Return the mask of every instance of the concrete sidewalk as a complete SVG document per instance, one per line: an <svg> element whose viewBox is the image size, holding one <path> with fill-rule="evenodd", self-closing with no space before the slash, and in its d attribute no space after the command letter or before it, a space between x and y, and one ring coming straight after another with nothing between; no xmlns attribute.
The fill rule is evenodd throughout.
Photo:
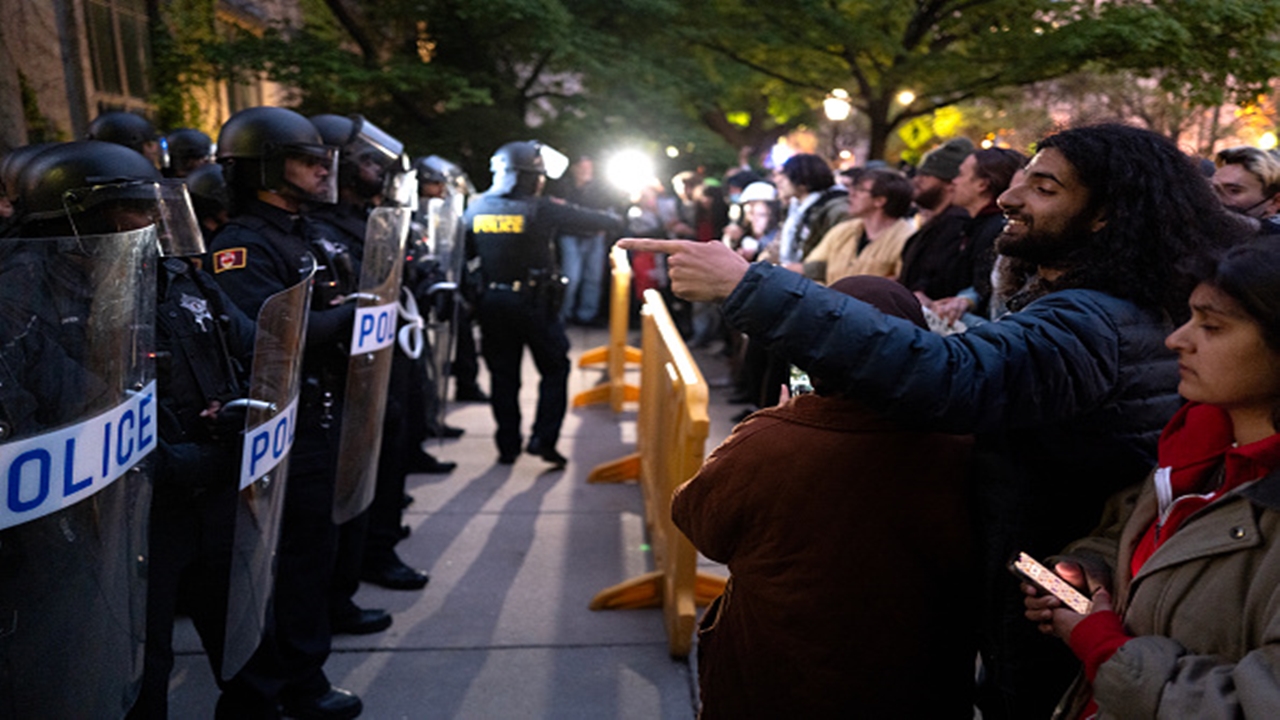
<svg viewBox="0 0 1280 720"><path fill-rule="evenodd" d="M460 465L449 476L411 475L407 485L415 500L405 514L413 534L397 547L406 563L430 571L432 580L424 591L404 592L363 585L355 600L363 607L387 608L395 618L390 630L367 637L337 637L326 670L333 684L358 692L366 705L363 717L376 719L661 718L680 720L695 717L696 685L687 662L669 657L661 610L590 611L587 604L598 591L653 568L645 535L641 493L637 484L587 485L586 474L596 465L635 451L635 410L615 415L606 405L569 410L558 449L571 460L565 471L550 471L541 459L525 454L511 467L496 464L492 417L486 404L451 404L447 422L467 430L460 440L431 441L430 452ZM171 717L211 719L218 690L194 632L185 620L174 634L178 660L171 681ZM730 432L736 407L722 402L728 389L713 388L708 453ZM527 353L521 401L527 434L536 397L537 376ZM573 358L607 340L606 330L570 328ZM699 352L698 361L708 381L718 387L727 372L721 357ZM570 383L571 395L601 382L604 371L574 367ZM723 567L704 562L708 570L724 574Z"/></svg>

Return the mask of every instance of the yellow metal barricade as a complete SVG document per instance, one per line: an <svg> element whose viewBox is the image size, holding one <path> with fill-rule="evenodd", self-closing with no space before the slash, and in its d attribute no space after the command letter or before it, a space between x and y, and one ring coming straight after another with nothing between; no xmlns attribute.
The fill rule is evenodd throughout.
<svg viewBox="0 0 1280 720"><path fill-rule="evenodd" d="M579 367L606 364L607 380L600 385L579 393L572 398L572 406L577 407L608 402L615 413L621 412L625 402L634 402L640 398L639 387L625 383L624 375L627 363L638 364L641 360L641 350L626 345L632 273L626 251L616 246L610 252L612 275L609 314L609 340L607 345L591 349L582 354L578 362Z"/></svg>
<svg viewBox="0 0 1280 720"><path fill-rule="evenodd" d="M709 427L707 385L676 328L660 295L654 289L645 292L637 453L593 469L589 482L617 481L638 478L643 492L646 519L656 570L601 591L591 602L592 610L663 606L671 656L684 658L690 652L696 618L696 605L706 605L723 591L725 579L696 572L697 554L689 540L675 527L671 519L670 502L674 490L697 472L703 462Z"/></svg>

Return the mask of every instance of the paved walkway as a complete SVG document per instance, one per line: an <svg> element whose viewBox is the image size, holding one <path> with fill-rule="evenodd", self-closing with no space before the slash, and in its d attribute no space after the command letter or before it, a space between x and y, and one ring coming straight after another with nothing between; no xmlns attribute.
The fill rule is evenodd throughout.
<svg viewBox="0 0 1280 720"><path fill-rule="evenodd" d="M636 484L588 485L584 478L594 466L634 451L635 411L615 415L605 405L569 411L558 449L571 460L565 471L549 471L541 459L526 454L513 466L496 465L492 417L486 404L451 405L447 422L467 430L462 439L431 442L430 452L460 465L447 476L411 475L407 484L415 500L404 519L414 532L397 548L407 563L431 572L431 584L422 592L391 591L364 584L355 600L362 606L387 608L395 618L389 631L371 636L337 638L326 669L332 681L363 696L366 718L385 719L693 719L696 689L689 663L669 657L660 609L592 612L587 607L595 592L651 569L652 559L645 539L641 493ZM174 638L179 657L171 682L171 716L185 719L211 718L217 690L194 632L184 622ZM722 402L729 390L713 387L708 452L728 434L738 407ZM521 400L527 433L536 396L536 372L527 356ZM606 341L606 331L570 328L573 357ZM715 387L727 372L718 355L697 353L704 374ZM599 383L603 372L574 368L569 389L572 394Z"/></svg>

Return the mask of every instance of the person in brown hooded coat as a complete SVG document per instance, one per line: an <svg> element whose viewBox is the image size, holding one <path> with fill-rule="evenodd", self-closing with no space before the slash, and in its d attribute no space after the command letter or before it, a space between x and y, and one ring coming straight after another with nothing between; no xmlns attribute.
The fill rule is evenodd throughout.
<svg viewBox="0 0 1280 720"><path fill-rule="evenodd" d="M975 640L967 623L975 599L965 481L971 438L909 429L874 412L853 398L831 394L818 376L813 378L814 391L749 416L708 458L696 476L676 490L672 504L673 521L705 556L727 564L732 576L724 592L705 613L699 630L698 667L703 719L770 717L972 717ZM924 327L919 301L904 287L884 278L857 276L840 280L832 287Z"/></svg>

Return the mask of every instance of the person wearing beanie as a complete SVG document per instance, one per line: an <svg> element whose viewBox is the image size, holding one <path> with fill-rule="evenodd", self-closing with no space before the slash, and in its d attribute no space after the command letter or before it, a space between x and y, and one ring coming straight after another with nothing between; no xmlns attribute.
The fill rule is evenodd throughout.
<svg viewBox="0 0 1280 720"><path fill-rule="evenodd" d="M953 204L954 183L962 163L975 149L967 138L959 137L950 140L925 155L913 178L914 198L920 221L917 231L907 240L902 253L902 271L899 281L910 290L927 306L935 299L952 297L971 284L972 266L962 248L964 230L970 218L968 211Z"/></svg>

